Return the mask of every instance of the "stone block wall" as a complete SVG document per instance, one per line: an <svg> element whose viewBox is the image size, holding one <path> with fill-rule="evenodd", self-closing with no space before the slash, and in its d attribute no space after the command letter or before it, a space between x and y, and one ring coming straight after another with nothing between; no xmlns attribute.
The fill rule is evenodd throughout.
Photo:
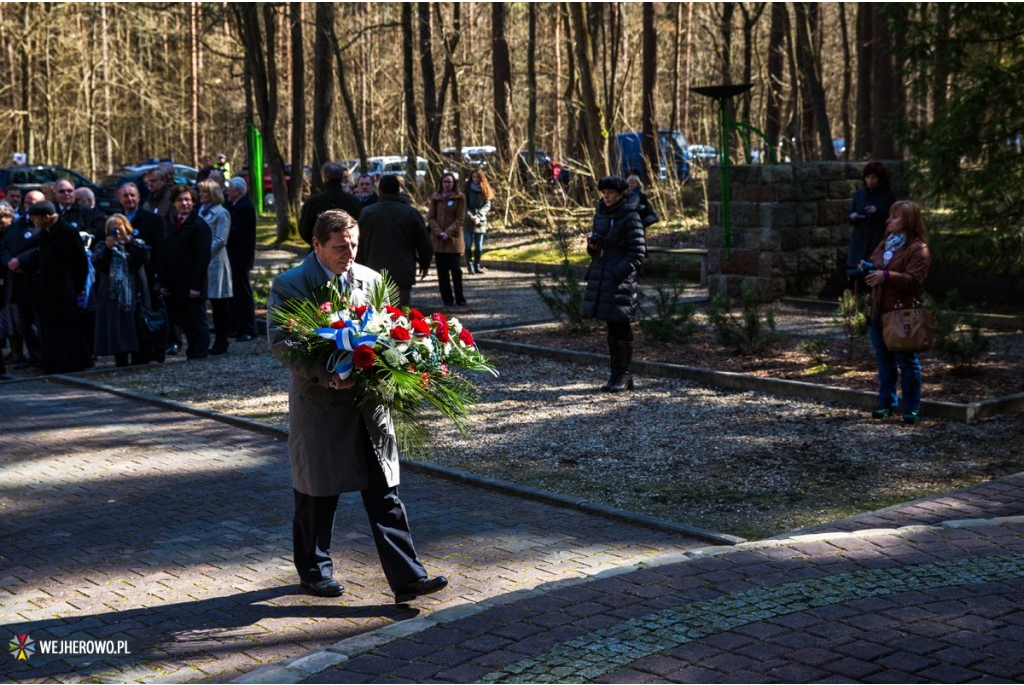
<svg viewBox="0 0 1024 685"><path fill-rule="evenodd" d="M803 162L771 165L738 165L731 168L731 251L723 249L722 202L720 167L711 167L707 180L709 227L706 244L709 251L709 286L712 296L720 291L736 298L744 281L751 281L763 300L772 300L787 296L817 298L839 293L845 282L844 261L851 230L847 212L853 192L862 185L862 170L866 162ZM906 188L900 181L904 162L884 162L898 197L906 197Z"/></svg>

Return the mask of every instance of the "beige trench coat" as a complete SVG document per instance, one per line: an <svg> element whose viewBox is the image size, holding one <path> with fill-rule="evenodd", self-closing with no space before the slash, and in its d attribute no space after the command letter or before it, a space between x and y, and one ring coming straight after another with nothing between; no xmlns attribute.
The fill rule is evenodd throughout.
<svg viewBox="0 0 1024 685"><path fill-rule="evenodd" d="M399 485L399 467L397 443L390 415L386 407L370 401L362 402L354 390L330 390L329 385L333 373L320 364L310 364L285 359L287 333L279 329L268 318L268 334L272 353L292 370L289 388L289 451L294 489L311 496L328 496L369 488L367 465L373 457L379 462L389 486ZM289 298L309 298L313 289L327 282L327 277L313 252L300 265L278 276L273 283L268 305L271 309ZM359 264L352 266L356 288L365 288L380 277L378 273Z"/></svg>

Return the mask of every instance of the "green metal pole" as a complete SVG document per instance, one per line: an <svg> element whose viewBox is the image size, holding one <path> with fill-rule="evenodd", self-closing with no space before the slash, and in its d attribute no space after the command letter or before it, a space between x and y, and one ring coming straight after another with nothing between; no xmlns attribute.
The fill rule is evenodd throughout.
<svg viewBox="0 0 1024 685"><path fill-rule="evenodd" d="M262 137L260 131L250 122L246 122L246 144L248 160L250 191L251 199L258 212L263 213L264 206L263 171L263 160Z"/></svg>
<svg viewBox="0 0 1024 685"><path fill-rule="evenodd" d="M720 101L720 118L719 122L720 150L721 208L723 232L723 247L726 261L731 258L731 168L730 135L732 101L731 97L722 97Z"/></svg>

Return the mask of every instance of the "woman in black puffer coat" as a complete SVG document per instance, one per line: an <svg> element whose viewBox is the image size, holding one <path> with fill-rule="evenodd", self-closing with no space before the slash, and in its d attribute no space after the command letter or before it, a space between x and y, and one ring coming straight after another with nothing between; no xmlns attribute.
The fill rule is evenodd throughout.
<svg viewBox="0 0 1024 685"><path fill-rule="evenodd" d="M583 302L583 318L594 318L607 322L611 374L608 382L600 389L611 392L619 392L632 389L633 383L629 368L633 352L633 334L631 323L636 319L637 307L638 274L646 255L644 227L637 210L638 196L627 193L628 185L620 175L602 178L598 186L603 196L595 211L592 233L588 239L587 249L592 261L587 273L587 285Z"/></svg>

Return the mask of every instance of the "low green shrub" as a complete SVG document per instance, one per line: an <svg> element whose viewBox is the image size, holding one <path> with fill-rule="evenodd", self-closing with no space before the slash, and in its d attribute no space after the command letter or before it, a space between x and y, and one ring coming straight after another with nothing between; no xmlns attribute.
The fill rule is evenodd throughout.
<svg viewBox="0 0 1024 685"><path fill-rule="evenodd" d="M715 330L718 341L735 352L747 356L761 354L767 351L773 343L781 339L782 335L776 331L774 309L764 304L757 295L752 284L748 280L742 285L740 301L742 310L738 315L732 312L732 300L723 293L716 294L706 309L706 314Z"/></svg>
<svg viewBox="0 0 1024 685"><path fill-rule="evenodd" d="M856 338L865 336L867 332L868 319L867 315L866 294L858 295L852 290L845 290L839 299L839 307L833 315L833 321L841 327L847 338L846 354L848 360L852 359L853 347Z"/></svg>
<svg viewBox="0 0 1024 685"><path fill-rule="evenodd" d="M982 332L981 320L974 307L962 307L957 290L952 290L940 302L928 297L933 311L935 327L932 348L951 364L953 375L966 376L975 374L982 354L989 348L989 342Z"/></svg>
<svg viewBox="0 0 1024 685"><path fill-rule="evenodd" d="M685 288L674 274L667 286L656 285L654 297L640 292L641 316L638 326L644 334L660 341L668 341L691 336L697 331L698 327L694 319L696 308L692 303L682 301Z"/></svg>

